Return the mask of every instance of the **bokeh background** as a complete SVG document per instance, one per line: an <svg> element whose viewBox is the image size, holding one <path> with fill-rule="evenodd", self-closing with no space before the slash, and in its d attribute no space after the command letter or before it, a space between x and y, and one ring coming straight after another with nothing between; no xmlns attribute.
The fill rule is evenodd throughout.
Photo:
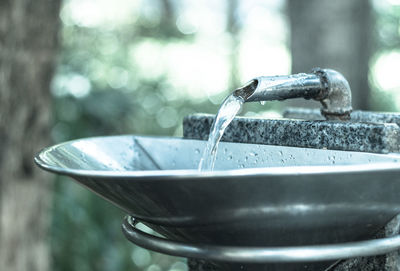
<svg viewBox="0 0 400 271"><path fill-rule="evenodd" d="M61 4L59 16L59 47L54 75L51 81L51 100L48 105L52 110L50 135L52 144L83 137L128 134L182 136L182 117L197 112L215 113L224 97L234 88L257 76L288 74L294 72L307 72L314 66L334 68L344 73L349 80L354 92L355 108L382 111L400 111L400 0L350 1L228 0L223 1L203 0L64 0ZM50 206L49 255L50 270L58 271L77 270L83 271L134 270L156 271L163 270L188 270L184 259L166 256L139 248L125 240L120 229L124 213L67 178L58 176L50 190L53 194ZM242 113L245 116L278 117L280 108L290 105L319 106L314 101L282 102L246 104ZM322 22L332 20L329 24Z"/></svg>

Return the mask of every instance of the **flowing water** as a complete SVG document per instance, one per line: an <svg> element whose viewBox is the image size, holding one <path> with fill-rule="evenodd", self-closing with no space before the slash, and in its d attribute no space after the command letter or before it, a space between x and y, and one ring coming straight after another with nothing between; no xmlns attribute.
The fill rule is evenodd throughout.
<svg viewBox="0 0 400 271"><path fill-rule="evenodd" d="M234 118L241 110L246 98L254 91L257 86L257 81L250 81L249 83L242 87L236 90L230 95L226 98L220 107L217 114L211 129L208 140L198 167L198 171L212 171L215 163L218 145L223 135L225 130Z"/></svg>
<svg viewBox="0 0 400 271"><path fill-rule="evenodd" d="M318 75L314 74L295 74L297 75L283 76L260 77L250 81L244 86L237 89L229 96L225 99L220 108L210 131L209 138L202 157L199 164L199 171L209 171L213 170L217 152L218 144L226 128L233 119L239 112L244 102L251 101L259 101L264 105L264 101L303 97L307 99L320 96L321 90L321 81Z"/></svg>
<svg viewBox="0 0 400 271"><path fill-rule="evenodd" d="M208 141L199 164L199 171L208 171L213 170L216 158L218 144L223 135L225 130L230 123L233 119L240 111L243 105L244 101L242 97L236 96L232 94L226 98L222 104L218 112L214 122L210 131Z"/></svg>

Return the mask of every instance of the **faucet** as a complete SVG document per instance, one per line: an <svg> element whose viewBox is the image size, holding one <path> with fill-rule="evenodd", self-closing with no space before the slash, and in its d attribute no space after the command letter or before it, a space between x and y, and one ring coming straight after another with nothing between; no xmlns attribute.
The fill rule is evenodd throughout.
<svg viewBox="0 0 400 271"><path fill-rule="evenodd" d="M322 105L321 112L327 120L349 120L352 109L351 102L351 90L349 84L342 74L334 70L328 69L315 68L308 74L304 73L282 76L263 76L255 78L247 83L242 87L235 90L233 95L241 97L246 102L280 100L295 98L313 99L321 102Z"/></svg>

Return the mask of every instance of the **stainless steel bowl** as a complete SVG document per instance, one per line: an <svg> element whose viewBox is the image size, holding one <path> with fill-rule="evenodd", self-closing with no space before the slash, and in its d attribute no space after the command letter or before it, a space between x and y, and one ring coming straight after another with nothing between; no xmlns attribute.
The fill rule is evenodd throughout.
<svg viewBox="0 0 400 271"><path fill-rule="evenodd" d="M392 218L400 212L400 157L396 154L376 154L275 146L221 142L214 172L200 172L196 169L206 142L177 138L132 136L128 135L82 139L64 143L42 150L35 158L36 163L43 169L59 174L67 175L165 236L174 240L195 243L234 246L287 246L329 244L367 239Z"/></svg>

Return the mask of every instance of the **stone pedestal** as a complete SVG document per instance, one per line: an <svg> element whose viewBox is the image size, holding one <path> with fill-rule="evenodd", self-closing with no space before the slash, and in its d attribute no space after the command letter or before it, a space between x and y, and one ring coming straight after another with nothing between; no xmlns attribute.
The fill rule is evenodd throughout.
<svg viewBox="0 0 400 271"><path fill-rule="evenodd" d="M351 114L351 121L345 122L325 121L318 110L302 109L289 109L283 114L286 119L275 119L277 120L238 117L229 125L222 139L224 141L285 146L352 151L356 151L376 153L383 153L400 152L400 114L356 111ZM370 271L400 271L400 256L397 251L389 254L372 257L364 257L329 263L321 263L320 267L315 266L310 269L305 265L300 270L351 271L355 270ZM207 140L210 129L215 116L202 114L188 116L184 119L183 126L184 138ZM212 263L201 260L189 260L189 267L191 271L221 270L264 270L261 265L253 268L249 265L227 265ZM379 238L392 236L400 233L400 214L391 221L377 233L376 237ZM290 267L286 268L282 265L277 265L276 270L297 270Z"/></svg>

